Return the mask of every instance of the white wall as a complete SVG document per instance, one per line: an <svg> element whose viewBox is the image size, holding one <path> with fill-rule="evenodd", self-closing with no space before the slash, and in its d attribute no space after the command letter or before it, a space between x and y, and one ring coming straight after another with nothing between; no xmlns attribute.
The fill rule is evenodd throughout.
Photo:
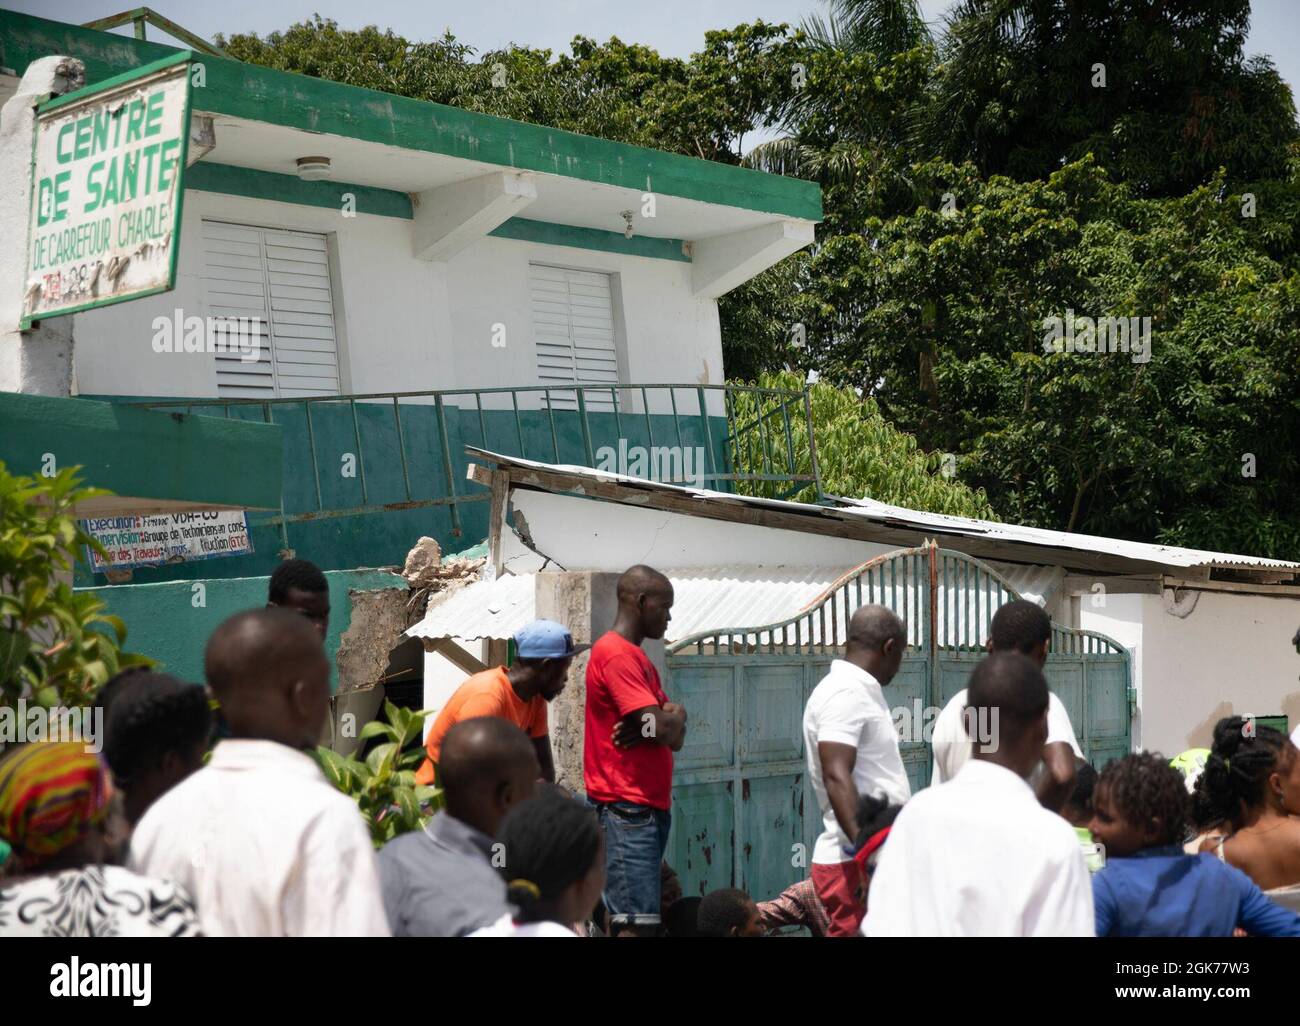
<svg viewBox="0 0 1300 1026"><path fill-rule="evenodd" d="M1134 650L1135 685L1138 689L1139 713L1134 726L1134 745L1172 756L1190 747L1208 747L1215 721L1230 714L1289 715L1293 728L1300 720L1300 660L1290 642L1300 622L1300 599L1232 592L1201 591L1191 615L1181 619L1167 612L1162 595L1107 595L1105 609L1091 608L1086 595L1081 607L1081 626L1110 635Z"/></svg>
<svg viewBox="0 0 1300 1026"><path fill-rule="evenodd" d="M342 391L355 393L520 386L538 383L531 314L528 265L532 261L613 273L617 315L621 308L623 375L628 382L723 382L717 303L692 297L689 263L484 237L443 265L412 257L410 221L362 214L346 219L337 210L190 190L186 192L176 288L171 292L76 316L75 389L82 394L216 397L215 359L212 354L156 354L151 347L153 318L180 308L183 316L208 316L203 285L202 219L209 218L262 226L330 234ZM506 346L492 346L492 325L506 326Z"/></svg>
<svg viewBox="0 0 1300 1026"><path fill-rule="evenodd" d="M487 387L538 383L533 337L529 262L612 274L621 380L636 383L723 383L720 331L716 301L693 298L689 263L484 237L457 256L447 267L447 287L455 302L450 321L458 387ZM649 393L652 412L671 412L670 398ZM682 415L696 412L695 399L683 392L677 396ZM495 349L491 343L494 324L506 326L506 345Z"/></svg>
<svg viewBox="0 0 1300 1026"><path fill-rule="evenodd" d="M516 517L521 512L537 549L564 570L591 570L619 572L639 563L673 569L720 566L838 566L846 569L899 547L637 508L543 492L513 490L510 497ZM542 569L542 561L509 530L502 533L506 570L519 573Z"/></svg>
<svg viewBox="0 0 1300 1026"><path fill-rule="evenodd" d="M424 674L422 708L433 711L425 720L423 727L423 736L426 740L441 709L470 674L453 663L440 653L425 651L423 659ZM452 642L482 661L486 660L488 645L486 640L469 641L453 637Z"/></svg>

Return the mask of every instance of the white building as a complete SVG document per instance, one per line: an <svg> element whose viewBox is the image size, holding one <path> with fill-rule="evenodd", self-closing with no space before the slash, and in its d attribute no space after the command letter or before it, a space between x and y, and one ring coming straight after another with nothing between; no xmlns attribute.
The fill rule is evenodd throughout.
<svg viewBox="0 0 1300 1026"><path fill-rule="evenodd" d="M1292 727L1300 721L1300 658L1291 642L1300 621L1300 563L1147 544L911 511L867 500L818 506L664 485L575 466L555 467L484 453L480 458L506 480L512 520L527 524L527 539L505 524L492 542L495 579L470 585L435 606L410 635L430 639L448 638L452 631L472 650L485 639L504 639L535 614L535 583L545 571L617 573L636 562L666 571L681 593L666 640L669 645L702 631L759 626L795 617L863 562L932 540L944 549L976 557L1020 594L1043 604L1058 625L1106 635L1130 651L1133 700L1131 735L1133 747L1173 753L1209 744L1214 723L1225 715L1287 716ZM426 660L426 704L439 705L460 676L441 655L433 653ZM968 601L976 586L954 578L949 587Z"/></svg>

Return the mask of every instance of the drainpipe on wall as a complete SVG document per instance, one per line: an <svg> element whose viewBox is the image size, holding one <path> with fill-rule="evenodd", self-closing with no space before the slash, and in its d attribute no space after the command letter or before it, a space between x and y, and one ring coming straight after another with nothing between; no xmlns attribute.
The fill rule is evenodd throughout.
<svg viewBox="0 0 1300 1026"><path fill-rule="evenodd" d="M39 322L26 332L19 330L24 298L33 166L32 151L37 105L46 99L79 89L86 81L83 62L67 56L51 56L31 62L15 93L0 110L0 202L0 238L22 240L22 257L0 261L0 390L64 397L72 392L73 316L66 315Z"/></svg>

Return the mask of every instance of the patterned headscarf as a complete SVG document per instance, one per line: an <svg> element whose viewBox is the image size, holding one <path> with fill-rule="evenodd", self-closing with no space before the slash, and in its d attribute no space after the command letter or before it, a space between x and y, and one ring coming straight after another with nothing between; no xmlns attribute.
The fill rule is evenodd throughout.
<svg viewBox="0 0 1300 1026"><path fill-rule="evenodd" d="M38 742L25 745L0 761L0 835L13 847L13 856L21 868L33 869L79 841L90 826L107 818L111 787L106 767L95 752L87 752L82 742Z"/></svg>

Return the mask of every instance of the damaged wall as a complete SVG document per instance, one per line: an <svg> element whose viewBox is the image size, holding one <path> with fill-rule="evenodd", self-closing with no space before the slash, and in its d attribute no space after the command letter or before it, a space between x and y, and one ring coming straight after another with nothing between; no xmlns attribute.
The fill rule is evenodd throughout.
<svg viewBox="0 0 1300 1026"><path fill-rule="evenodd" d="M207 640L218 624L239 611L266 606L269 577L255 577L108 586L88 589L108 604L107 612L123 618L129 632L124 648L157 659L161 671L191 682L203 682L203 655ZM408 591L404 579L386 570L362 569L325 572L330 591L331 617L326 649L331 661L331 689L338 688L339 674L334 664L342 640L352 627L354 595L359 596L363 619L369 621L374 603L382 607L385 600L366 597L387 589L404 600ZM357 667L369 665L358 649ZM393 645L397 644L404 626L395 632Z"/></svg>

